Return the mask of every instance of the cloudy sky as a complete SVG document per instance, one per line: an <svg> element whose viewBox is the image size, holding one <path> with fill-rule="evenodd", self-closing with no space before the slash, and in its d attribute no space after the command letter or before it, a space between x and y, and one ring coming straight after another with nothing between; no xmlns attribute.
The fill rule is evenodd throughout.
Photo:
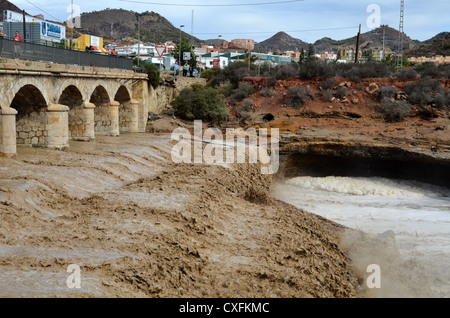
<svg viewBox="0 0 450 318"><path fill-rule="evenodd" d="M202 39L216 38L220 35L227 40L238 38L251 38L258 42L267 39L279 31L284 31L294 37L310 43L325 36L338 40L357 35L359 23L363 32L367 32L379 23L399 29L400 0L305 0L301 1L289 0L167 0L111 0L107 1L73 0L74 4L80 7L81 13L108 8L121 8L138 12L151 11L157 12L166 18L176 27L184 25L184 31ZM415 40L426 40L443 31L450 31L450 0L405 0L405 33ZM19 7L24 9L31 14L44 14L46 19L65 21L69 17L71 0L63 0L56 2L52 0L9 0ZM372 8L379 8L379 20L376 15L378 11ZM195 20L192 26L192 11Z"/></svg>

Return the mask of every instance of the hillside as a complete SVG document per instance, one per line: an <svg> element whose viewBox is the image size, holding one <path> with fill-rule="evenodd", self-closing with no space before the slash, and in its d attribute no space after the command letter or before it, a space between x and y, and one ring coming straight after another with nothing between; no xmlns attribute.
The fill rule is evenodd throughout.
<svg viewBox="0 0 450 318"><path fill-rule="evenodd" d="M299 39L294 38L284 32L279 32L267 40L262 42L255 44L255 50L263 52L276 51L295 51L296 49L300 50L304 49L307 50L309 44Z"/></svg>
<svg viewBox="0 0 450 318"><path fill-rule="evenodd" d="M442 32L427 40L422 42L424 44L432 45L433 44L435 40L441 40L445 38L450 32Z"/></svg>
<svg viewBox="0 0 450 318"><path fill-rule="evenodd" d="M107 40L114 40L119 39L125 42L134 42L137 38L138 22L137 13L133 11L118 9L107 9L100 11L95 11L81 14L81 24L82 28L78 29L79 33L94 34L102 37ZM172 25L167 19L157 13L147 11L140 17L141 25L141 40L144 42L161 43L169 40L178 43L180 39L180 30ZM202 41L184 32L181 32L182 39L188 39L192 45L197 45Z"/></svg>
<svg viewBox="0 0 450 318"><path fill-rule="evenodd" d="M450 32L444 32L439 34L433 38L432 44L428 45L427 44L423 44L419 47L413 50L407 52L407 55L413 57L418 57L422 56L431 57L437 55L450 56Z"/></svg>
<svg viewBox="0 0 450 318"><path fill-rule="evenodd" d="M371 49L377 47L382 47L383 43L383 29L385 29L385 46L395 52L398 50L399 31L388 26L381 26L381 27L362 34L360 41L362 49ZM322 38L314 43L318 51L336 50L341 47L356 46L357 34L354 35L356 36L338 41L328 38ZM405 34L404 37L404 48L410 50L418 48L421 42L413 40Z"/></svg>

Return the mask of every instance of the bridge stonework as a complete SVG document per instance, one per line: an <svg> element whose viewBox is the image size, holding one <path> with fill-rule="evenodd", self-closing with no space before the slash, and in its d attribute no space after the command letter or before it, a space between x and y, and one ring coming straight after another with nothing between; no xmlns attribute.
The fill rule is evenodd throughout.
<svg viewBox="0 0 450 318"><path fill-rule="evenodd" d="M126 132L145 132L150 105L149 88L146 74L137 74L132 71L67 65L0 59L0 154L10 157L16 154L17 144L51 148L64 150L69 148L69 140L92 141L98 135L118 136Z"/></svg>

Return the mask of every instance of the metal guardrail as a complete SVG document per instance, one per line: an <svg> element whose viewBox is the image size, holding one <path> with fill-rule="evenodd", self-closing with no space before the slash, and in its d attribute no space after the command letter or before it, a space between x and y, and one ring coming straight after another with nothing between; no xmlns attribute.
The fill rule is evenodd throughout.
<svg viewBox="0 0 450 318"><path fill-rule="evenodd" d="M132 70L133 66L133 62L131 58L108 56L95 53L90 53L42 45L26 42L17 42L13 40L5 38L0 38L0 57L7 58L25 60L57 63L62 64L70 64L82 66L88 66L123 69Z"/></svg>

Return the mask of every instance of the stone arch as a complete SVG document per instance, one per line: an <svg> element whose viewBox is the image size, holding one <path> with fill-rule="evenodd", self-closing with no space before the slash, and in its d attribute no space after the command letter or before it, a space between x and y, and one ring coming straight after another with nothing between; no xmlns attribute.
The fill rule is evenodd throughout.
<svg viewBox="0 0 450 318"><path fill-rule="evenodd" d="M114 99L119 105L118 111L119 113L119 128L120 132L132 132L136 131L137 117L137 110L132 103L131 95L129 91L125 86L121 85L117 90Z"/></svg>
<svg viewBox="0 0 450 318"><path fill-rule="evenodd" d="M83 99L84 101L82 94L78 88L74 85L69 85L63 90L59 96L59 99L58 104L61 104L67 106L71 109L82 106L83 104Z"/></svg>
<svg viewBox="0 0 450 318"><path fill-rule="evenodd" d="M63 93L69 88L67 87L72 87L71 89L77 88L75 89L77 90L76 94L81 94L83 101L87 100L89 97L87 96L88 94L89 89L85 89L84 85L79 80L75 79L65 79L67 80L62 80L58 81L58 88L56 92L55 90L55 101L56 101L62 97Z"/></svg>
<svg viewBox="0 0 450 318"><path fill-rule="evenodd" d="M110 98L108 92L104 86L102 85L97 85L90 97L90 103L92 103L98 107L102 107L105 104L110 103Z"/></svg>
<svg viewBox="0 0 450 318"><path fill-rule="evenodd" d="M45 100L46 105L50 104L50 100L49 97L48 92L42 80L38 80L35 78L26 76L19 79L19 80L15 77L10 81L15 84L11 85L11 89L8 89L6 94L4 103L7 105L11 104L13 100L17 95L17 93L25 87L32 87L36 88L40 92L40 96Z"/></svg>
<svg viewBox="0 0 450 318"><path fill-rule="evenodd" d="M102 85L95 86L96 87L91 95L89 102L95 105L95 112L94 116L95 128L95 132L101 135L119 136L119 121L118 108L119 104L115 101L111 101L107 89Z"/></svg>
<svg viewBox="0 0 450 318"><path fill-rule="evenodd" d="M44 145L47 134L47 125L46 127L47 120L46 113L48 105L40 89L35 86L30 84L26 84L17 91L11 102L10 107L17 110L16 121L16 140L17 144L28 145Z"/></svg>
<svg viewBox="0 0 450 318"><path fill-rule="evenodd" d="M61 93L58 104L64 105L69 108L68 115L68 131L70 139L84 141L91 141L94 137L93 127L94 113L93 107L86 107L81 91L74 85L68 85Z"/></svg>

